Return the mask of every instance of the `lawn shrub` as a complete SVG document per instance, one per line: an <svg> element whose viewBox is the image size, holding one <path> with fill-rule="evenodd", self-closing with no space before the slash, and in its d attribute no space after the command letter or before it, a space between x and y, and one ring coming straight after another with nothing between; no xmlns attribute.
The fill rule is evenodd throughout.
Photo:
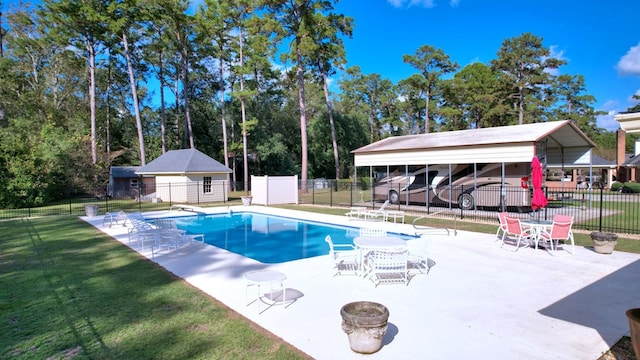
<svg viewBox="0 0 640 360"><path fill-rule="evenodd" d="M620 190L624 185L623 183L619 182L615 181L617 182L613 182L610 188L611 191L620 191Z"/></svg>
<svg viewBox="0 0 640 360"><path fill-rule="evenodd" d="M640 193L640 183L632 182L626 182L622 188L622 192L629 193Z"/></svg>

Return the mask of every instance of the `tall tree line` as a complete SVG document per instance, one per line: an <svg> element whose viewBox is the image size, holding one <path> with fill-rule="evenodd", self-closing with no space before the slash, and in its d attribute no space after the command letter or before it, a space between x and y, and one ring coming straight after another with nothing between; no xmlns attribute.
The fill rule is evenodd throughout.
<svg viewBox="0 0 640 360"><path fill-rule="evenodd" d="M364 74L358 66L347 67L343 38L357 35L353 19L334 11L336 0L206 0L193 12L186 1L45 0L41 6L8 9L2 13L0 72L0 113L5 113L0 132L3 140L0 146L0 206L46 202L69 194L103 190L111 165L141 165L170 149L195 147L235 169L230 182L248 188L248 174L299 174L305 190L308 177L347 178L353 173L351 150L389 136L570 119L597 141L604 132L595 125L594 98L587 93L582 75L556 75L565 62L551 57L541 38L528 33L505 41L490 64L474 63L461 68L442 50L426 44L399 59L416 69L416 73L395 83L379 74ZM337 91L332 94L329 79L338 76Z"/></svg>

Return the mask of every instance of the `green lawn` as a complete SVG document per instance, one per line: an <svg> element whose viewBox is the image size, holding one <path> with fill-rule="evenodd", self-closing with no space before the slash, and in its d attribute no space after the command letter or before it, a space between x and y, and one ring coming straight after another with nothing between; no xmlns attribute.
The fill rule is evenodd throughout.
<svg viewBox="0 0 640 360"><path fill-rule="evenodd" d="M0 359L192 359L304 359L308 357L208 296L75 217L48 217L0 222L0 302Z"/></svg>

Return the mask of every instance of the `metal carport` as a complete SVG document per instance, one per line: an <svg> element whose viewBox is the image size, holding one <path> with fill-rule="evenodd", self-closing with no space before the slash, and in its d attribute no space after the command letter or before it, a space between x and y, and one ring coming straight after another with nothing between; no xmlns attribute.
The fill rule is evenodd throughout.
<svg viewBox="0 0 640 360"><path fill-rule="evenodd" d="M496 163L500 164L515 163L530 163L533 157L537 156L544 167L558 167L589 166L591 162L591 149L596 145L571 120L486 128L390 137L365 146L352 151L355 167L369 167L369 173L373 177L373 167L449 164Z"/></svg>

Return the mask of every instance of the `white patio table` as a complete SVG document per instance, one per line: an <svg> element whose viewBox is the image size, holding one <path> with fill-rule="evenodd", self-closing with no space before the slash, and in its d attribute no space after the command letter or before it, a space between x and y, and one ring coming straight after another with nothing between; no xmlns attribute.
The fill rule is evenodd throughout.
<svg viewBox="0 0 640 360"><path fill-rule="evenodd" d="M529 220L521 220L521 223L524 227L529 228L534 242L535 249L538 249L538 245L542 232L548 229L552 226L553 222L546 220L535 220L531 219Z"/></svg>
<svg viewBox="0 0 640 360"><path fill-rule="evenodd" d="M283 282L287 278L285 274L281 272L273 270L258 270L256 271L251 271L244 274L244 277L247 281L245 292L245 299L247 302L247 306L257 301L258 303L263 302L268 306L264 309L260 311L260 305L257 306L260 314L262 313L277 303L281 303L284 304L286 300L285 289ZM248 288L253 286L257 286L257 295L249 303ZM269 287L268 291L261 286L267 286Z"/></svg>

